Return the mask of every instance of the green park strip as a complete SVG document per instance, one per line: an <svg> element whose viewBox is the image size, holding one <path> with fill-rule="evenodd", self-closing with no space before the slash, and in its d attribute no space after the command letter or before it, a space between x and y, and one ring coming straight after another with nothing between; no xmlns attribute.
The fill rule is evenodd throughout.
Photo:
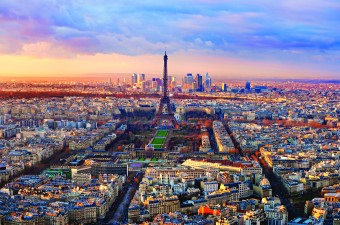
<svg viewBox="0 0 340 225"><path fill-rule="evenodd" d="M157 137L153 139L151 144L156 145L163 145L165 140L165 138L161 138Z"/></svg>
<svg viewBox="0 0 340 225"><path fill-rule="evenodd" d="M164 130L159 130L161 131L157 131L156 136L157 137L166 137L168 135L168 131Z"/></svg>
<svg viewBox="0 0 340 225"><path fill-rule="evenodd" d="M155 144L153 145L154 147L154 149L162 149L163 147L163 145L159 145Z"/></svg>

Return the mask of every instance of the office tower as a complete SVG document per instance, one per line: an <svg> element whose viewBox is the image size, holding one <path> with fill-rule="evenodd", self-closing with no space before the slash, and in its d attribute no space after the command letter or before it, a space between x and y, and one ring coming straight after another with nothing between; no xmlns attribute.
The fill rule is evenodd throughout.
<svg viewBox="0 0 340 225"><path fill-rule="evenodd" d="M194 90L198 90L198 86L196 81L193 81L191 85L191 89Z"/></svg>
<svg viewBox="0 0 340 225"><path fill-rule="evenodd" d="M169 86L172 88L174 88L176 85L176 80L174 76L168 76L169 80L168 78L169 82Z"/></svg>
<svg viewBox="0 0 340 225"><path fill-rule="evenodd" d="M227 90L227 84L226 83L222 83L221 88L222 91L226 92Z"/></svg>
<svg viewBox="0 0 340 225"><path fill-rule="evenodd" d="M140 84L144 81L145 81L145 74L137 74L137 83Z"/></svg>
<svg viewBox="0 0 340 225"><path fill-rule="evenodd" d="M133 75L132 73L131 80L131 84L132 86L137 83L137 78L138 76L135 72Z"/></svg>
<svg viewBox="0 0 340 225"><path fill-rule="evenodd" d="M152 78L152 82L153 88L157 88L158 86L162 86L162 80L159 78Z"/></svg>
<svg viewBox="0 0 340 225"><path fill-rule="evenodd" d="M158 86L158 82L156 80L152 80L151 83L151 88L153 89L157 89Z"/></svg>
<svg viewBox="0 0 340 225"><path fill-rule="evenodd" d="M193 83L194 79L192 74L190 73L188 73L184 78L184 83L189 85L189 86Z"/></svg>
<svg viewBox="0 0 340 225"><path fill-rule="evenodd" d="M197 91L202 92L203 90L203 77L199 74L197 74L196 77L197 87Z"/></svg>
<svg viewBox="0 0 340 225"><path fill-rule="evenodd" d="M248 81L246 81L245 85L245 89L248 90L252 89L251 88L251 83Z"/></svg>
<svg viewBox="0 0 340 225"><path fill-rule="evenodd" d="M120 78L117 78L117 84L120 85Z"/></svg>
<svg viewBox="0 0 340 225"><path fill-rule="evenodd" d="M146 91L148 84L147 86L148 82L146 81L142 81L141 83L141 87L143 91Z"/></svg>
<svg viewBox="0 0 340 225"><path fill-rule="evenodd" d="M210 88L212 84L212 82L210 77L208 73L206 73L205 86L206 88Z"/></svg>

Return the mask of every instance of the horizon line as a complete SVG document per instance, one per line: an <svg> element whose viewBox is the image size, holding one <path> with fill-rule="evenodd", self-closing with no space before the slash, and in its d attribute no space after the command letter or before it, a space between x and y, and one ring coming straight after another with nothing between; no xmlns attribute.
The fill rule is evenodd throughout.
<svg viewBox="0 0 340 225"><path fill-rule="evenodd" d="M127 76L134 73L90 73L60 74L37 74L31 75L17 74L0 74L0 78L5 78L8 80L19 78L20 79L58 79L58 78L62 79L69 78L69 79L76 78L96 78L100 79L107 78L111 78L116 75L125 75ZM218 76L212 79L219 81L224 80L244 81L245 80L255 81L259 80L264 81L264 80L273 81L340 81L340 78L329 78L325 77L321 78L305 77L296 78L282 77L250 77L244 76L235 78L229 76L238 76L240 75L231 75L226 77L222 77ZM171 75L169 76L181 77L186 75ZM163 74L148 74L153 75L161 77Z"/></svg>

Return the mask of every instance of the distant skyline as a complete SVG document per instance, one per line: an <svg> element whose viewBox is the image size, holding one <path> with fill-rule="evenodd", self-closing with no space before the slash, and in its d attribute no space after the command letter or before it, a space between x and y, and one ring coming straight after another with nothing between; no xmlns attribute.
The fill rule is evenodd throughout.
<svg viewBox="0 0 340 225"><path fill-rule="evenodd" d="M12 0L1 0L0 5L0 76L47 76L102 73L131 73L162 74L162 57L166 49L169 56L169 74L180 76L190 72L203 74L207 72L218 79L224 78L267 78L340 79L340 2L336 0L285 0L281 1L263 0L230 0L226 1L208 0L139 1L121 0L110 1L104 0L89 1L79 0L26 0L25 2Z"/></svg>

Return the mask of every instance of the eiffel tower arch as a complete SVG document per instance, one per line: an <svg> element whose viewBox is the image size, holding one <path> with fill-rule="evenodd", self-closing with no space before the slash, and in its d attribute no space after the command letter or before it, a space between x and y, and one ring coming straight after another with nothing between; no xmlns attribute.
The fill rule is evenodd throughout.
<svg viewBox="0 0 340 225"><path fill-rule="evenodd" d="M165 51L164 59L163 80L163 94L160 100L159 109L158 107L154 121L153 120L154 125L166 125L176 127L177 123L173 112L172 112L169 94L168 89L168 80L167 63L168 57Z"/></svg>

